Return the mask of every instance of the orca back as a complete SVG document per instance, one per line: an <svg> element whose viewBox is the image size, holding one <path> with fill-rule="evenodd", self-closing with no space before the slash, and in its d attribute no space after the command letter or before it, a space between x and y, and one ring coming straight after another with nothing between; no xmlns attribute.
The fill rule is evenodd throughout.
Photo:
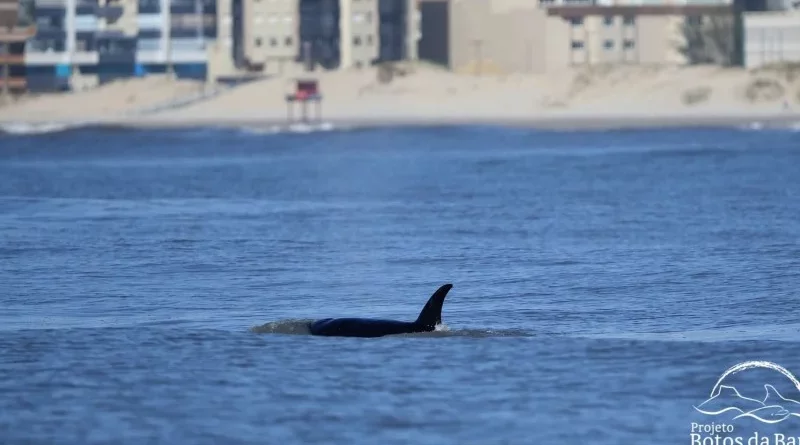
<svg viewBox="0 0 800 445"><path fill-rule="evenodd" d="M312 335L325 336L368 337L379 337L387 335L392 335L417 332L417 327L415 323L390 320L359 318L328 318L315 321L309 324L309 328Z"/></svg>
<svg viewBox="0 0 800 445"><path fill-rule="evenodd" d="M308 324L311 335L324 336L375 337L408 333L435 331L436 326L441 323L441 314L443 303L449 291L454 285L446 283L433 293L414 322L407 322L391 320L360 318L329 318L317 320Z"/></svg>

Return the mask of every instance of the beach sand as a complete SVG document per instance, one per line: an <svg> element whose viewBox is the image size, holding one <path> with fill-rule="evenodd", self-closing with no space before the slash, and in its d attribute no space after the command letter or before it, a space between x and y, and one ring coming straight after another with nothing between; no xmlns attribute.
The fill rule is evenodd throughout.
<svg viewBox="0 0 800 445"><path fill-rule="evenodd" d="M388 83L379 83L377 69L302 75L318 79L324 99L322 106L323 120L338 125L362 126L367 125L488 124L539 126L551 128L595 128L682 125L736 125L758 122L786 124L800 120L800 71L787 66L757 71L707 66L697 67L602 66L539 75L475 76L455 74L426 64L405 64L406 74L398 74ZM151 113L133 113L144 108L166 103L203 90L206 86L199 82L170 80L162 76L116 82L91 91L41 96L0 108L0 123L78 122L136 126L253 126L286 124L285 94L294 88L293 77L265 79L231 89L211 98L181 108Z"/></svg>

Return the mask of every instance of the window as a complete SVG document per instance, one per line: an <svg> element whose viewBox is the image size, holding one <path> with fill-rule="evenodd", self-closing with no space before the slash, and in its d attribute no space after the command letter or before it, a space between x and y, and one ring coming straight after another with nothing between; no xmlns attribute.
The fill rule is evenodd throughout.
<svg viewBox="0 0 800 445"><path fill-rule="evenodd" d="M572 26L578 26L583 25L583 17L571 17L569 20Z"/></svg>
<svg viewBox="0 0 800 445"><path fill-rule="evenodd" d="M284 42L286 47L292 46L293 42L293 38L291 37L285 37L285 38Z"/></svg>
<svg viewBox="0 0 800 445"><path fill-rule="evenodd" d="M605 26L613 26L614 22L614 17L612 16L605 16L603 22Z"/></svg>
<svg viewBox="0 0 800 445"><path fill-rule="evenodd" d="M603 45L604 49L608 50L612 50L614 47L614 41L612 40L605 40Z"/></svg>
<svg viewBox="0 0 800 445"><path fill-rule="evenodd" d="M373 44L373 37L372 35L368 35L367 38L367 45L370 46Z"/></svg>
<svg viewBox="0 0 800 445"><path fill-rule="evenodd" d="M572 50L573 49L582 49L584 46L584 42L582 41L576 41L574 39L571 43Z"/></svg>
<svg viewBox="0 0 800 445"><path fill-rule="evenodd" d="M697 26L702 25L703 21L703 16L687 16L686 20L687 24Z"/></svg>
<svg viewBox="0 0 800 445"><path fill-rule="evenodd" d="M65 51L66 42L62 40L44 39L35 38L27 41L27 46L26 51L37 52L61 52Z"/></svg>
<svg viewBox="0 0 800 445"><path fill-rule="evenodd" d="M625 16L623 20L624 25L631 26L635 24L635 17L631 16Z"/></svg>
<svg viewBox="0 0 800 445"><path fill-rule="evenodd" d="M277 39L273 37L274 38L270 38L270 45L271 47L275 47L279 44L278 43Z"/></svg>
<svg viewBox="0 0 800 445"><path fill-rule="evenodd" d="M355 36L353 39L353 45L356 46L360 46L361 44L361 39L359 36Z"/></svg>
<svg viewBox="0 0 800 445"><path fill-rule="evenodd" d="M256 38L254 41L255 46L257 47L261 47L262 45L262 39L260 38Z"/></svg>
<svg viewBox="0 0 800 445"><path fill-rule="evenodd" d="M635 47L635 43L633 40L629 40L629 39L624 41L623 46L626 49L632 49Z"/></svg>

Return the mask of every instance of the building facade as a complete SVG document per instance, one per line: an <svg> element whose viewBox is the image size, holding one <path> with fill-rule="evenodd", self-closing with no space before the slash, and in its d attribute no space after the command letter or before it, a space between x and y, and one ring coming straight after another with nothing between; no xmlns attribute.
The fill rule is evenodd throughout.
<svg viewBox="0 0 800 445"><path fill-rule="evenodd" d="M701 3L689 3L680 0L644 2L620 0L531 0L420 0L422 38L419 47L419 57L444 65L457 72L478 73L544 73L574 66L609 63L664 64L687 64L684 48L686 43L681 30L685 23L698 17L719 16L733 18L736 12L732 0L708 0Z"/></svg>
<svg viewBox="0 0 800 445"><path fill-rule="evenodd" d="M744 18L745 39L744 44L744 51L745 67L750 68L757 68L765 65L785 63L800 63L800 3L786 2L777 5L770 11L746 12Z"/></svg>
<svg viewBox="0 0 800 445"><path fill-rule="evenodd" d="M13 94L17 94L27 89L26 69L24 61L24 54L25 42L36 33L33 25L32 8L32 2L21 3L16 0L0 0L0 95L0 99L5 100Z"/></svg>
<svg viewBox="0 0 800 445"><path fill-rule="evenodd" d="M359 69L381 62L416 59L419 19L415 0L232 0L228 7L220 0L218 8L219 39L209 51L209 72L211 77L230 77L246 75L272 75L321 69L326 70Z"/></svg>
<svg viewBox="0 0 800 445"><path fill-rule="evenodd" d="M415 6L417 0L36 0L36 33L25 47L24 61L27 68L26 81L33 91L51 91L89 88L118 78L168 72L183 77L202 78L212 81L221 78L274 75L300 71L304 68L329 70L362 68L381 61L415 59L418 16Z"/></svg>
<svg viewBox="0 0 800 445"><path fill-rule="evenodd" d="M35 13L36 35L28 41L25 51L25 63L27 68L28 88L33 91L51 91L89 88L115 79L170 71L182 76L204 78L207 60L206 46L216 38L216 0L37 0Z"/></svg>

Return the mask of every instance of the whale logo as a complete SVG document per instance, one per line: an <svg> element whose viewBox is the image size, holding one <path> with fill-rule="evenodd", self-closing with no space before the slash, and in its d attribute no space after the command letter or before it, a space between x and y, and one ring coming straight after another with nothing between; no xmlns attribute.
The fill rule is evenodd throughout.
<svg viewBox="0 0 800 445"><path fill-rule="evenodd" d="M773 424L781 422L791 417L800 417L800 401L785 397L773 386L769 384L764 384L765 395L760 399L743 396L736 387L724 384L728 377L742 371L757 368L767 369L776 371L789 380L794 387L796 393L793 397L800 398L800 383L794 375L785 368L775 363L764 361L748 361L733 366L724 372L712 389L709 399L694 407L698 412L712 416L717 416L727 413L735 419L749 417L764 423Z"/></svg>

